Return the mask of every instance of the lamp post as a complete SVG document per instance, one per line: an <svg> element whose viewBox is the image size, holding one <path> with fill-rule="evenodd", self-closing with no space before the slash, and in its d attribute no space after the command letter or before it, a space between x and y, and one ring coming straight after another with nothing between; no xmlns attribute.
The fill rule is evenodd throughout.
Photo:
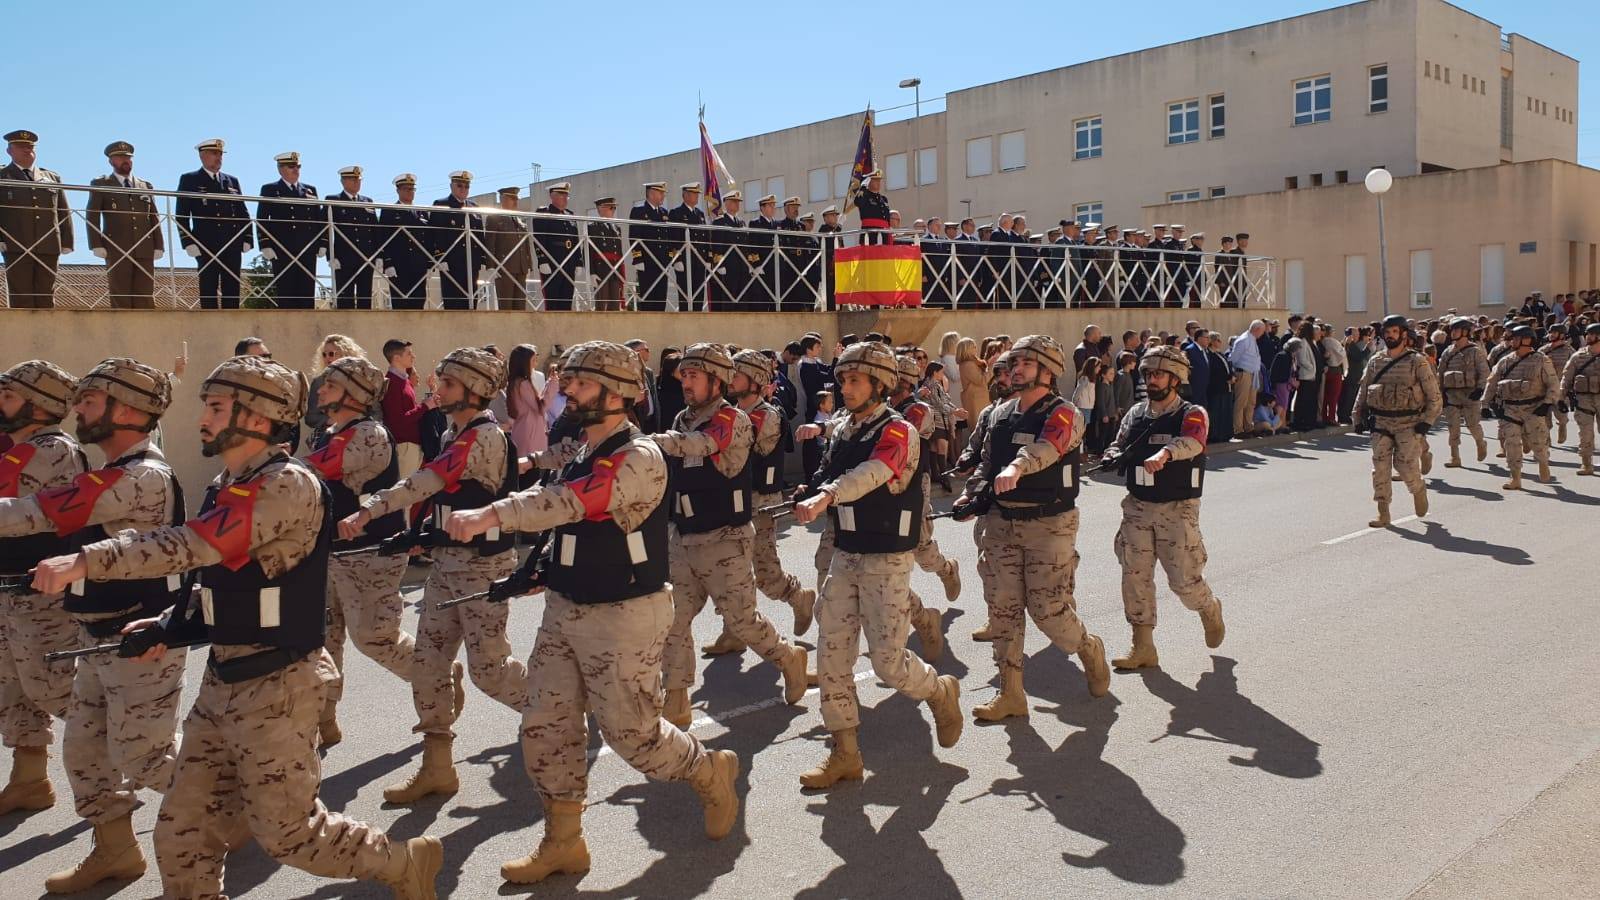
<svg viewBox="0 0 1600 900"><path fill-rule="evenodd" d="M921 79L917 77L912 77L900 81L898 86L903 89L909 88L914 90L914 118L912 128L911 142L912 146L908 153L908 169L913 180L914 192L914 201L916 205L916 214L922 214L920 195L921 178L918 169L919 165L917 145L920 115L920 89Z"/></svg>
<svg viewBox="0 0 1600 900"><path fill-rule="evenodd" d="M1380 246L1380 265L1383 311L1386 318L1390 311L1387 253L1383 207L1383 194L1391 189L1394 177L1384 168L1374 168L1367 173L1364 180L1365 188L1377 198L1378 221L1378 234Z"/></svg>

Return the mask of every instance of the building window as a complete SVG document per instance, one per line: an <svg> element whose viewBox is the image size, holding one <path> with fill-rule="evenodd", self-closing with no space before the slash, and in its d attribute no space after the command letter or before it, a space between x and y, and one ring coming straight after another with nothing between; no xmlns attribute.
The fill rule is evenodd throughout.
<svg viewBox="0 0 1600 900"><path fill-rule="evenodd" d="M833 180L834 196L838 198L847 198L850 180L853 167L852 164L838 164L833 167Z"/></svg>
<svg viewBox="0 0 1600 900"><path fill-rule="evenodd" d="M1363 255L1345 256L1345 307L1347 313L1362 313L1367 311L1367 258Z"/></svg>
<svg viewBox="0 0 1600 900"><path fill-rule="evenodd" d="M1199 121L1199 100L1184 100L1168 104L1168 134L1167 141L1169 145L1195 142L1199 140L1200 128Z"/></svg>
<svg viewBox="0 0 1600 900"><path fill-rule="evenodd" d="M908 158L906 153L889 154L885 160L884 173L886 190L904 190L908 185Z"/></svg>
<svg viewBox="0 0 1600 900"><path fill-rule="evenodd" d="M1444 67L1444 81L1447 85L1451 83L1451 71L1449 67Z"/></svg>
<svg viewBox="0 0 1600 900"><path fill-rule="evenodd" d="M1369 67L1369 113L1375 114L1387 112L1389 107L1389 99L1388 68L1386 64Z"/></svg>
<svg viewBox="0 0 1600 900"><path fill-rule="evenodd" d="M1286 190L1294 190L1298 188L1298 176L1286 176L1284 186Z"/></svg>
<svg viewBox="0 0 1600 900"><path fill-rule="evenodd" d="M1024 131L1015 131L1000 135L1000 171L1005 172L1017 171L1026 168L1026 144Z"/></svg>
<svg viewBox="0 0 1600 900"><path fill-rule="evenodd" d="M1187 189L1177 191L1167 192L1167 203L1178 203L1196 201L1201 200L1202 192L1198 189Z"/></svg>
<svg viewBox="0 0 1600 900"><path fill-rule="evenodd" d="M1103 219L1103 203L1099 201L1080 203L1074 205L1074 220L1080 223L1101 223Z"/></svg>
<svg viewBox="0 0 1600 900"><path fill-rule="evenodd" d="M808 171L808 199L811 203L826 201L831 197L830 173L828 168L819 168Z"/></svg>
<svg viewBox="0 0 1600 900"><path fill-rule="evenodd" d="M774 176L766 179L765 186L765 193L775 196L780 206L780 211L782 202L786 199L785 184L785 180L783 176Z"/></svg>
<svg viewBox="0 0 1600 900"><path fill-rule="evenodd" d="M1219 94L1209 97L1209 125L1208 138L1213 139L1218 139L1225 136L1226 128L1226 110L1225 95Z"/></svg>
<svg viewBox="0 0 1600 900"><path fill-rule="evenodd" d="M1432 66L1431 61L1424 60L1424 77L1432 77Z"/></svg>
<svg viewBox="0 0 1600 900"><path fill-rule="evenodd" d="M1411 307L1415 309L1426 309L1432 307L1431 284L1433 271L1431 250L1415 250L1410 252L1410 266L1411 280L1410 285Z"/></svg>
<svg viewBox="0 0 1600 900"><path fill-rule="evenodd" d="M1226 186L1213 186L1208 189L1208 196L1211 198L1218 198L1226 196Z"/></svg>
<svg viewBox="0 0 1600 900"><path fill-rule="evenodd" d="M917 184L922 185L928 185L937 183L938 171L938 149L929 147L918 150L917 158Z"/></svg>
<svg viewBox="0 0 1600 900"><path fill-rule="evenodd" d="M758 199L763 194L763 181L759 179L748 181L743 183L742 191L745 207L752 210L756 209Z"/></svg>
<svg viewBox="0 0 1600 900"><path fill-rule="evenodd" d="M1102 132L1103 128L1103 117L1095 117L1077 120L1074 124L1074 159L1100 158L1103 154Z"/></svg>
<svg viewBox="0 0 1600 900"><path fill-rule="evenodd" d="M1501 244L1480 245L1480 305L1489 306L1499 306L1505 303L1504 289L1505 285L1505 246Z"/></svg>
<svg viewBox="0 0 1600 900"><path fill-rule="evenodd" d="M1313 187L1319 187L1323 185L1323 173L1312 173L1310 177L1310 185Z"/></svg>
<svg viewBox="0 0 1600 900"><path fill-rule="evenodd" d="M1296 81L1294 85L1294 125L1302 125L1331 120L1331 76L1325 75Z"/></svg>
<svg viewBox="0 0 1600 900"><path fill-rule="evenodd" d="M992 136L968 140L966 145L967 157L967 178L986 176L993 172L992 151L993 140Z"/></svg>

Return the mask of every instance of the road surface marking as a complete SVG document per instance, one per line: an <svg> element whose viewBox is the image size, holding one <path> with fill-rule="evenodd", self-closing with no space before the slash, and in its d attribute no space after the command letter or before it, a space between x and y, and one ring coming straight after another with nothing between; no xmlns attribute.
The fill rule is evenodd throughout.
<svg viewBox="0 0 1600 900"><path fill-rule="evenodd" d="M1419 520L1418 516L1412 515L1393 520L1386 528L1366 528L1321 542L1324 545L1335 545L1371 534L1383 532L1387 527L1396 526Z"/></svg>

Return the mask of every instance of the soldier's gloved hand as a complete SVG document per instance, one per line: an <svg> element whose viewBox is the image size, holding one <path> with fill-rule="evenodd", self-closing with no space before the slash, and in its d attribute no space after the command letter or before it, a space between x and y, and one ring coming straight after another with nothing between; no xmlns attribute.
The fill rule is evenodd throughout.
<svg viewBox="0 0 1600 900"><path fill-rule="evenodd" d="M200 248L194 244L186 244L183 249L186 254L192 258L199 258L201 254Z"/></svg>
<svg viewBox="0 0 1600 900"><path fill-rule="evenodd" d="M1426 435L1430 429L1429 423L1424 422L1418 422L1413 425L1413 430L1417 435Z"/></svg>
<svg viewBox="0 0 1600 900"><path fill-rule="evenodd" d="M1482 400L1484 393L1484 389L1481 387L1476 389L1469 394L1469 400L1474 401Z"/></svg>
<svg viewBox="0 0 1600 900"><path fill-rule="evenodd" d="M122 658L135 659L142 662L150 662L164 654L170 639L166 629L159 618L146 618L127 623L122 630L122 638L117 655Z"/></svg>
<svg viewBox="0 0 1600 900"><path fill-rule="evenodd" d="M269 261L274 261L277 257L275 250L271 248L264 248L260 254L261 257ZM245 245L246 248L244 252L249 252L248 245Z"/></svg>
<svg viewBox="0 0 1600 900"><path fill-rule="evenodd" d="M92 250L92 254L101 259L107 259L107 251L103 248L97 247Z"/></svg>
<svg viewBox="0 0 1600 900"><path fill-rule="evenodd" d="M1369 430L1369 426L1364 416L1362 417L1356 417L1352 427L1352 431L1357 434L1366 434Z"/></svg>
<svg viewBox="0 0 1600 900"><path fill-rule="evenodd" d="M974 516L970 508L973 499L964 491L956 500L953 504L951 510L951 516L954 521L961 522L967 521Z"/></svg>
<svg viewBox="0 0 1600 900"><path fill-rule="evenodd" d="M1480 409L1480 413L1482 417L1492 417L1494 414L1492 407L1485 406Z"/></svg>
<svg viewBox="0 0 1600 900"><path fill-rule="evenodd" d="M1534 408L1534 413L1539 416L1546 416L1552 411L1552 404L1548 403L1541 403Z"/></svg>

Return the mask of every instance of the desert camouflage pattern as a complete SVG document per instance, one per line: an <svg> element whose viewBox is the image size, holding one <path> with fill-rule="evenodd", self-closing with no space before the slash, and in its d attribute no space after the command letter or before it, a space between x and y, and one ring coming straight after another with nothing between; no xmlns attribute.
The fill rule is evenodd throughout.
<svg viewBox="0 0 1600 900"><path fill-rule="evenodd" d="M1408 350L1397 361L1386 353L1376 353L1368 362L1355 397L1352 416L1357 423L1370 414L1375 418L1371 442L1373 499L1387 505L1392 499L1392 473L1397 473L1413 495L1426 491L1421 472L1421 458L1426 441L1412 429L1419 422L1433 423L1438 419L1443 403L1438 378L1426 356Z"/></svg>
<svg viewBox="0 0 1600 900"><path fill-rule="evenodd" d="M1536 405L1543 403L1554 404L1559 397L1560 382L1550 358L1536 350L1523 357L1513 352L1505 355L1493 367L1485 392L1484 406L1499 400L1504 406L1504 413L1497 419L1499 439L1506 456L1507 465L1512 475L1520 475L1524 455L1530 452L1540 464L1548 465L1550 450L1550 425L1547 417L1535 413Z"/></svg>
<svg viewBox="0 0 1600 900"><path fill-rule="evenodd" d="M1463 347L1450 344L1439 358L1438 371L1448 435L1448 444L1453 456L1459 455L1461 430L1464 424L1477 445L1483 446L1485 438L1481 422L1481 401L1471 399L1471 394L1485 386L1490 370L1486 353L1478 342L1470 341Z"/></svg>

